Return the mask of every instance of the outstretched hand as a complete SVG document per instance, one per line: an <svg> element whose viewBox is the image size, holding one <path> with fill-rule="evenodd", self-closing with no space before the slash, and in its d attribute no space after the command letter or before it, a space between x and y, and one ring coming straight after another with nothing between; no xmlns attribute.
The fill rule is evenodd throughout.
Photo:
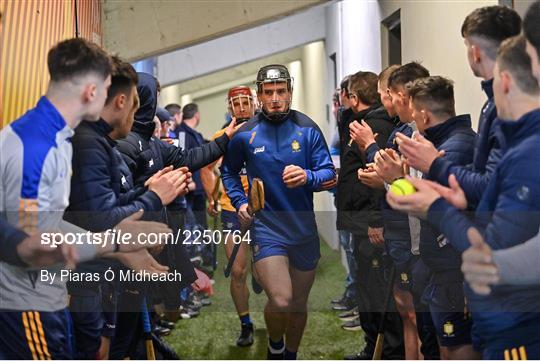
<svg viewBox="0 0 540 361"><path fill-rule="evenodd" d="M236 132L240 127L243 124L239 124L237 127L237 122L236 117L233 116L231 121L227 127L225 131L225 133L228 137L230 140Z"/></svg>
<svg viewBox="0 0 540 361"><path fill-rule="evenodd" d="M74 269L79 260L79 255L77 249L74 244L62 243L54 247L50 246L52 245L42 243L41 238L41 234L36 234L26 237L22 242L17 245L17 252L21 260L30 267L40 268L49 266L60 263L64 263L67 269Z"/></svg>

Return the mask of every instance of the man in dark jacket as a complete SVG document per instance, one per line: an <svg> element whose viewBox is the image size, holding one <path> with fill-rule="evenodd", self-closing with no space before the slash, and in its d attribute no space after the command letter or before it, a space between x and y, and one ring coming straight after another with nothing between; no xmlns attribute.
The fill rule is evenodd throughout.
<svg viewBox="0 0 540 361"><path fill-rule="evenodd" d="M379 306L384 303L384 291L387 287L384 281L383 266L383 248L384 243L382 221L380 206L384 191L368 187L359 181L357 175L358 169L366 167L365 155L350 138L348 124L344 124L340 127L343 131L339 138L343 143L342 147L340 174L338 181L336 199L338 229L345 229L353 234L355 255L357 267L357 299L360 316L359 322L366 335L366 347L364 351L366 355L372 355L377 335L377 328L382 310ZM350 76L348 89L353 115L351 120L363 121L370 125L379 134L377 140L382 147L395 126L381 103L377 88L378 77L375 73L361 71ZM401 324L397 313L393 312L388 315L388 326L386 330L384 356L388 358L403 358L403 343L401 335Z"/></svg>
<svg viewBox="0 0 540 361"><path fill-rule="evenodd" d="M540 225L540 205L538 201L540 194L540 158L537 149L540 139L540 111L538 107L539 88L531 70L531 62L525 51L525 43L522 37L506 40L499 49L494 72L494 94L501 123L501 134L505 141L504 154L483 195L472 221L459 211L467 208L467 200L455 177L450 178L451 189L420 180L412 180L418 193L399 197L388 194L387 199L393 208L427 214L428 221L442 232L454 248L461 253L470 247L467 235L469 227L476 226L480 230L487 244L495 250L508 248L526 241L537 233ZM527 358L535 359L540 357L540 336L538 306L540 286L494 286L490 296L475 295L467 286L466 292L476 329L483 342L483 358L490 359L517 358Z"/></svg>
<svg viewBox="0 0 540 361"><path fill-rule="evenodd" d="M341 228L337 226L340 244L345 254L347 264L348 272L345 282L345 290L342 297L331 300L333 310L344 311L344 315L357 312L354 308L357 303L357 278L358 270L355 257L353 236L350 231ZM350 103L348 89L350 75L346 75L342 80L340 84L339 97L339 101L340 105L336 114L338 143L337 152L339 155L339 168L343 162L343 155L347 147L346 132L348 126L353 119L354 113L350 107ZM337 200L336 193L334 193L334 203L336 204Z"/></svg>
<svg viewBox="0 0 540 361"><path fill-rule="evenodd" d="M178 195L187 191L188 173L184 170L170 171L152 180L147 188L135 189L130 171L116 148L116 140L125 137L129 131L133 122L133 116L138 106L138 98L136 90L137 76L132 66L118 58L113 58L115 69L111 78L111 84L101 117L97 122L83 121L76 129L72 139L73 151L73 174L71 181L70 203L64 215L65 219L81 227L94 232L99 232L110 228L125 218L141 209L147 214L160 213L164 205L168 204ZM107 282L102 278L101 282L67 282L70 295L70 310L72 315L76 357L82 359L107 358L111 338L114 334L115 324L115 306L107 309L101 300L116 300L116 292L105 292ZM128 258L124 255L113 256L137 270L144 269L152 272L154 262L148 252L144 250L136 257ZM80 264L74 272L82 274L96 272L102 274L110 267L117 268L118 264L110 260L103 259Z"/></svg>
<svg viewBox="0 0 540 361"><path fill-rule="evenodd" d="M152 136L155 128L153 121L157 105L157 80L149 74L138 72L139 80L137 88L140 100L140 106L135 115L135 121L131 130L126 138L118 142L118 148L123 155L133 175L136 185L142 185L154 174L159 170L170 165L176 168L181 167L188 167L190 171L195 171L221 157L226 150L230 138L234 134L235 122L231 123L225 133L214 141L197 148L186 150L163 142Z"/></svg>
<svg viewBox="0 0 540 361"><path fill-rule="evenodd" d="M471 330L472 322L469 314L465 312L465 297L463 291L463 277L460 270L461 262L460 254L451 246L440 231L422 219L420 235L420 256L431 272L431 278L422 298L428 303L440 346L441 357L445 359L474 359L480 357L472 350L471 339ZM412 116L420 133L440 151L444 153L444 158L456 164L466 165L472 162L476 134L472 129L469 115L456 116L454 106L454 95L452 81L438 76L417 79L407 86L411 101ZM410 139L401 134L397 134L398 139Z"/></svg>
<svg viewBox="0 0 540 361"><path fill-rule="evenodd" d="M465 193L470 206L473 210L478 203L502 155L501 148L501 139L497 139L497 111L493 97L493 69L498 46L503 40L521 33L521 19L514 9L504 6L490 6L477 9L467 16L462 26L461 32L466 44L468 58L471 69L475 75L483 79L482 88L488 98L481 111L478 127L479 136L476 141L474 159L471 165L466 166L454 164L448 159L438 157L438 153L434 146L428 142L418 143L412 152L403 153L407 157L411 166L417 169L428 169L424 172L429 174L429 178L447 186L449 174L455 174Z"/></svg>
<svg viewBox="0 0 540 361"><path fill-rule="evenodd" d="M179 142L179 146L185 150L201 147L206 143L201 133L199 133L196 129L200 121L200 114L198 105L194 103L191 103L184 106L182 110L182 114L183 122L177 127L177 131ZM206 199L204 189L202 184L200 171L193 171L193 180L195 184L195 189L191 191L186 197L187 202L194 214L197 223L205 229L207 228L206 213Z"/></svg>

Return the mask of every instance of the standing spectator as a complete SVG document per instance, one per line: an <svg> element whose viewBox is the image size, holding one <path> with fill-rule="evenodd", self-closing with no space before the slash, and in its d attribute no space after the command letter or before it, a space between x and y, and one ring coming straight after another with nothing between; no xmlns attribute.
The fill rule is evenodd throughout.
<svg viewBox="0 0 540 361"><path fill-rule="evenodd" d="M182 123L182 109L180 105L175 103L171 103L167 105L166 104L165 108L173 118L173 125L172 127L174 134L173 138L178 138L179 127Z"/></svg>
<svg viewBox="0 0 540 361"><path fill-rule="evenodd" d="M338 211L337 223L339 228L349 230L353 236L355 261L357 266L357 298L354 302L358 305L360 317L356 324L364 330L366 341L365 355L372 355L377 337L377 328L380 320L385 291L387 287L384 278L383 255L384 246L383 223L380 208L384 190L370 188L358 180L358 169L365 168L367 164L365 156L356 143L350 141L349 127L344 124L341 128L343 132L340 136L343 143L342 147L340 175L338 179L336 203ZM394 127L393 121L382 105L377 89L378 77L375 73L361 71L350 76L348 87L349 99L353 115L351 119L365 122L378 134L377 141L380 147L384 146ZM385 333L385 346L383 352L384 358L403 358L403 339L401 335L402 326L397 312L390 312L387 316L387 327ZM357 358L362 352L349 358ZM396 310L392 301L391 310Z"/></svg>
<svg viewBox="0 0 540 361"><path fill-rule="evenodd" d="M177 127L177 131L179 142L179 147L185 150L187 150L199 147L205 144L205 141L201 133L197 132L196 129L200 122L200 112L197 104L193 103L188 103L182 110L182 117L183 119L181 125ZM194 213L196 223L204 229L207 229L206 210L206 197L201 178L200 171L198 170L193 172L193 180L195 183L195 189L186 196L188 206Z"/></svg>
<svg viewBox="0 0 540 361"><path fill-rule="evenodd" d="M348 230L344 228L338 223L336 224L339 236L340 244L345 253L347 263L348 273L345 282L345 290L342 297L331 300L333 310L346 311L339 316L345 320L358 318L358 311L355 307L357 298L357 276L358 270L355 257L354 244L352 233ZM348 125L352 120L354 113L350 108L350 104L348 88L350 75L346 75L340 83L339 96L339 102L340 106L337 110L337 120L339 141L337 151L340 157L340 167L338 171L341 172L341 164L343 164L343 155L347 147L346 132L348 132ZM335 201L337 206L337 200L338 194L336 193Z"/></svg>

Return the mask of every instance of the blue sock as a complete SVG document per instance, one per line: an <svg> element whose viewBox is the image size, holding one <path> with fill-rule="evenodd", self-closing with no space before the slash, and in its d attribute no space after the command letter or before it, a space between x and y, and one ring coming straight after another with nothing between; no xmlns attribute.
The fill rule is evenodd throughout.
<svg viewBox="0 0 540 361"><path fill-rule="evenodd" d="M270 351L270 353L275 354L280 354L284 352L285 348L283 337L278 341L274 341L269 338L268 341L269 339L268 347Z"/></svg>
<svg viewBox="0 0 540 361"><path fill-rule="evenodd" d="M297 358L297 352L293 352L288 350L289 349L285 349L284 355L284 359L287 360L296 360Z"/></svg>
<svg viewBox="0 0 540 361"><path fill-rule="evenodd" d="M239 315L239 317L242 325L243 324L252 324L252 323L249 312L246 313L242 315Z"/></svg>

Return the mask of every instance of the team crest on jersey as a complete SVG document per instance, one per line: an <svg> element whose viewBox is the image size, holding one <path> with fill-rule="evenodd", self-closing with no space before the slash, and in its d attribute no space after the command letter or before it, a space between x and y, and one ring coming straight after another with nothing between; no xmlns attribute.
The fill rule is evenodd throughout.
<svg viewBox="0 0 540 361"><path fill-rule="evenodd" d="M400 274L401 282L407 284L409 283L408 274L404 272Z"/></svg>
<svg viewBox="0 0 540 361"><path fill-rule="evenodd" d="M292 144L291 142L292 151L295 152L300 152L301 149L300 144L297 140L293 140Z"/></svg>
<svg viewBox="0 0 540 361"><path fill-rule="evenodd" d="M454 337L454 327L453 323L448 321L448 322L445 323L443 327L443 330L446 337Z"/></svg>
<svg viewBox="0 0 540 361"><path fill-rule="evenodd" d="M379 268L379 260L377 258L373 258L375 259L372 259L372 268L376 269Z"/></svg>
<svg viewBox="0 0 540 361"><path fill-rule="evenodd" d="M154 161L152 158L149 162L149 166L150 168L153 167L154 163Z"/></svg>
<svg viewBox="0 0 540 361"><path fill-rule="evenodd" d="M256 135L256 132L253 132L249 141L249 144L252 144L254 139Z"/></svg>

